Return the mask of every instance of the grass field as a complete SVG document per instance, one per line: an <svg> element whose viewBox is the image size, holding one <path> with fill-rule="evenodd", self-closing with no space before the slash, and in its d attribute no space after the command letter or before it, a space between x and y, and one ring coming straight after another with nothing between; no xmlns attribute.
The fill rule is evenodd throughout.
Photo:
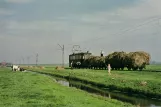
<svg viewBox="0 0 161 107"><path fill-rule="evenodd" d="M68 69L62 70L55 70L55 68L50 67L42 70L40 69L33 69L31 70L40 71L46 73L57 75L64 76L72 78L76 78L78 79L87 81L92 83L99 84L106 86L111 86L111 88L115 88L120 90L123 91L128 91L145 94L150 97L155 97L153 96L160 98L161 96L161 81L160 76L161 78L161 72L157 72L137 71L114 71L110 72L113 74L109 75L108 74L107 70L98 70L80 69L76 69L72 70Z"/></svg>
<svg viewBox="0 0 161 107"><path fill-rule="evenodd" d="M0 68L0 107L119 107L123 107L127 106L128 107L132 106L132 105L115 100L109 99L99 96L93 95L75 88L71 88L62 86L59 84L54 82L54 80L50 77L40 75L29 72L13 72L10 70L6 68Z"/></svg>
<svg viewBox="0 0 161 107"><path fill-rule="evenodd" d="M146 70L159 71L161 71L161 65L147 65Z"/></svg>

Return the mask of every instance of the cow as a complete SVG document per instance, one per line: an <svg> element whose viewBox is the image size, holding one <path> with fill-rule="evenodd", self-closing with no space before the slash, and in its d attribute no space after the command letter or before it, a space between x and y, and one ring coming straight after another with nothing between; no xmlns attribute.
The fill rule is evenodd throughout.
<svg viewBox="0 0 161 107"><path fill-rule="evenodd" d="M16 65L12 65L12 71L19 71L20 69L20 67Z"/></svg>

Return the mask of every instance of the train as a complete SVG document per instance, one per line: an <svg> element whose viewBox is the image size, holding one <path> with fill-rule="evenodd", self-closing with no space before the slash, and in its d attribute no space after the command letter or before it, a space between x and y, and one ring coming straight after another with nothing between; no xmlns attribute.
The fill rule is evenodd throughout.
<svg viewBox="0 0 161 107"><path fill-rule="evenodd" d="M84 62L88 59L89 59L89 57L93 54L88 51L86 52L74 53L69 55L69 67L78 68L85 68L85 66ZM86 64L86 66L87 66L87 65Z"/></svg>
<svg viewBox="0 0 161 107"><path fill-rule="evenodd" d="M81 69L79 68L94 69L107 69L107 65L110 64L113 71L114 70L124 70L124 68L127 68L129 70L142 70L147 67L145 66L148 65L149 65L150 59L150 54L146 52L142 51L130 52L129 53L121 51L122 52L114 52L106 56L104 56L101 52L101 55L100 56L96 56L92 55L93 54L88 51L86 52L73 53L69 55L69 67L76 68Z"/></svg>

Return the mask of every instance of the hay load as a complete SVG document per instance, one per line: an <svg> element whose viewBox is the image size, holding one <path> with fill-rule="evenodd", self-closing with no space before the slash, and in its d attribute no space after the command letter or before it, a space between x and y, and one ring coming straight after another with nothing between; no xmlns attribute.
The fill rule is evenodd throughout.
<svg viewBox="0 0 161 107"><path fill-rule="evenodd" d="M142 58L143 56L146 61L146 64L149 65L150 63L150 59L151 57L149 53L142 51L137 51L136 53L140 54L141 56L142 54Z"/></svg>
<svg viewBox="0 0 161 107"><path fill-rule="evenodd" d="M122 69L123 70L126 66L130 71L131 69L136 70L141 70L143 69L149 64L150 60L150 54L146 52L142 51L139 51L127 53L122 51L123 52L114 52L104 57L105 56L92 56L92 54L86 54L88 53L83 54L81 53L74 55L72 54L70 57L70 62L73 62L72 65L73 68L82 68L99 69L106 69L108 64L110 64L112 69L118 70Z"/></svg>
<svg viewBox="0 0 161 107"><path fill-rule="evenodd" d="M105 69L104 68L106 69L105 57L101 56L103 57L99 57L99 64L101 69Z"/></svg>
<svg viewBox="0 0 161 107"><path fill-rule="evenodd" d="M139 70L137 69L141 70L145 68L147 64L149 64L150 59L150 55L148 53L144 52L138 52L140 51L136 52L129 52L131 53L127 54L125 64L126 62L126 66L128 69L129 70L133 69L134 70Z"/></svg>
<svg viewBox="0 0 161 107"><path fill-rule="evenodd" d="M57 65L55 69L58 70L64 70L64 67L58 66Z"/></svg>
<svg viewBox="0 0 161 107"><path fill-rule="evenodd" d="M105 57L97 56L90 56L89 58L84 61L84 65L85 67L86 68L88 68L93 69L91 68L97 69L101 69L106 68L105 61ZM85 65L89 65L87 66L86 67Z"/></svg>
<svg viewBox="0 0 161 107"><path fill-rule="evenodd" d="M106 68L105 59L105 57L101 56L96 56L94 59L94 67L97 69L101 69Z"/></svg>
<svg viewBox="0 0 161 107"><path fill-rule="evenodd" d="M105 62L106 60L106 65L109 64L110 64L112 69L116 69L117 70L122 69L123 70L125 66L125 62L127 54L126 53L122 51L123 52L114 52L110 54L107 56L106 55Z"/></svg>
<svg viewBox="0 0 161 107"><path fill-rule="evenodd" d="M147 53L143 51L132 52L128 53L121 51L123 52L114 52L110 54L107 57L106 55L105 62L106 60L106 65L109 64L111 65L111 68L117 70L121 69L123 70L126 66L128 69L129 70L133 69L134 70L139 70L137 69L141 70L146 67L147 63L148 65L150 61L150 54Z"/></svg>
<svg viewBox="0 0 161 107"><path fill-rule="evenodd" d="M92 69L94 65L93 63L94 63L95 56L90 56L89 58L85 60L85 64L87 64L88 68Z"/></svg>

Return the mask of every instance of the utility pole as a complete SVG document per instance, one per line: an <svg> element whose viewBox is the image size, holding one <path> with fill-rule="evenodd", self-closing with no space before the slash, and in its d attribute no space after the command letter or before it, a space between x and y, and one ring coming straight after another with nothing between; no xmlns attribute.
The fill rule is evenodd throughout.
<svg viewBox="0 0 161 107"><path fill-rule="evenodd" d="M23 65L24 63L24 57L22 57Z"/></svg>
<svg viewBox="0 0 161 107"><path fill-rule="evenodd" d="M60 47L62 51L62 67L64 67L64 45L62 46L58 44Z"/></svg>
<svg viewBox="0 0 161 107"><path fill-rule="evenodd" d="M36 55L36 67L38 63L38 52Z"/></svg>

